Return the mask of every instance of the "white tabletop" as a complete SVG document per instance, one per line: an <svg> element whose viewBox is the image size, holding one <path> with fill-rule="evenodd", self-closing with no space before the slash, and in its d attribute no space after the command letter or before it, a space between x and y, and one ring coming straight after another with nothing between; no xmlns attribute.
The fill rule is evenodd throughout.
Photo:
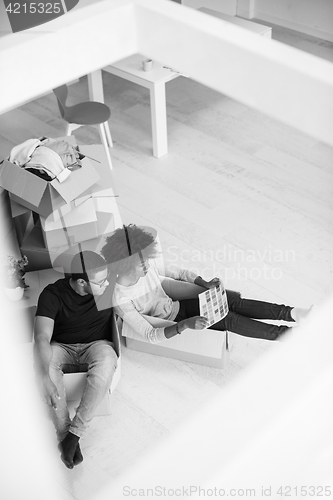
<svg viewBox="0 0 333 500"><path fill-rule="evenodd" d="M112 72L113 68L146 81L154 84L169 81L181 75L177 71L173 71L172 69L165 68L162 64L155 61L152 70L148 71L144 71L142 65L142 61L149 58L139 54L135 54L110 65L103 69Z"/></svg>

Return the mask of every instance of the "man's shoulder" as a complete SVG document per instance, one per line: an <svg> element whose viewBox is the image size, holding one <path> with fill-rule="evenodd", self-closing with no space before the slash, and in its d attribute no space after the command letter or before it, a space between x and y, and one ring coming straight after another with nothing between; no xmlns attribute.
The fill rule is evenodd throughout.
<svg viewBox="0 0 333 500"><path fill-rule="evenodd" d="M65 293L68 286L68 278L62 278L52 283L47 285L42 291L39 296L37 305L36 316L45 316L50 317L54 319L61 306L63 299L67 294Z"/></svg>
<svg viewBox="0 0 333 500"><path fill-rule="evenodd" d="M56 281L45 286L41 293L41 296L52 294L57 296L64 292L69 287L68 278L61 278Z"/></svg>

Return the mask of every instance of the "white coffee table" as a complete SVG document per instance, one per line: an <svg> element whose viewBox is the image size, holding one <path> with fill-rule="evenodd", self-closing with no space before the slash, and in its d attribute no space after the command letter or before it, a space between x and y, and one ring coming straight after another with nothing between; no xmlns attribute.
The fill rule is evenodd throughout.
<svg viewBox="0 0 333 500"><path fill-rule="evenodd" d="M155 62L152 70L147 72L142 69L142 61L147 58L139 54L136 54L103 68L103 70L149 89L150 93L151 114L153 147L153 154L157 159L168 153L166 102L165 84L181 74L165 67L161 64ZM104 102L104 96L101 69L88 75L89 93L90 99Z"/></svg>

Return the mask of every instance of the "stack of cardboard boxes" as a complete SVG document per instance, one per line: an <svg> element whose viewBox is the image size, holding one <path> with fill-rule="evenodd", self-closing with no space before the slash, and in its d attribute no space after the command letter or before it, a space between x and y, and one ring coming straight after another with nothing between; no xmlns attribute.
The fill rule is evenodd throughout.
<svg viewBox="0 0 333 500"><path fill-rule="evenodd" d="M27 256L29 264L26 270L31 271L54 267L66 273L70 271L70 263L74 254L81 250L92 250L99 252L105 241L106 236L122 225L116 201L117 195L110 170L102 146L80 146L80 152L83 156L81 168L72 171L69 177L60 183L57 179L49 182L6 160L0 164L0 186L9 192L10 206L18 241L22 254ZM73 144L73 137L67 137L67 141Z"/></svg>
<svg viewBox="0 0 333 500"><path fill-rule="evenodd" d="M75 170L61 183L56 179L49 182L6 160L0 163L0 186L8 191L10 207L18 242L23 255L27 256L29 264L25 269L29 274L30 287L26 293L25 300L15 304L14 313L25 310L28 326L24 340L27 346L27 354L32 359L31 331L38 297L44 286L62 277L62 274L56 273L52 268L63 273L70 273L72 256L81 250L93 250L98 253L104 244L106 236L122 225L116 201L117 194L105 154L102 146L94 146L80 146L80 151L83 156L81 168ZM108 393L98 408L96 415L108 414L111 408L110 396L121 378L121 357L119 333L114 315L112 314L111 333L118 359L117 367ZM78 406L86 380L86 373L66 373L64 379L69 407L71 411ZM100 300L100 307L110 307L113 284L103 296L104 302ZM63 138L73 145L73 137Z"/></svg>

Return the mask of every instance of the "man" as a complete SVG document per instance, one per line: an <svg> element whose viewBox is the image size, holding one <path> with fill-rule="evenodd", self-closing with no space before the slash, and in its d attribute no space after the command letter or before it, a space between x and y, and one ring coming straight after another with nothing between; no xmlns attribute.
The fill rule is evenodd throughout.
<svg viewBox="0 0 333 500"><path fill-rule="evenodd" d="M34 348L35 367L43 398L50 408L51 416L56 428L62 460L67 467L71 469L84 460L79 445L79 440L83 435L97 408L109 389L117 363L117 357L110 339L111 302L109 293L104 293L109 285L107 267L104 258L92 251L84 251L74 256L71 265L71 277L65 277L47 286L40 295L37 307L34 332L35 343ZM63 372L88 371L86 387L79 406L71 422L66 402L63 380Z"/></svg>

